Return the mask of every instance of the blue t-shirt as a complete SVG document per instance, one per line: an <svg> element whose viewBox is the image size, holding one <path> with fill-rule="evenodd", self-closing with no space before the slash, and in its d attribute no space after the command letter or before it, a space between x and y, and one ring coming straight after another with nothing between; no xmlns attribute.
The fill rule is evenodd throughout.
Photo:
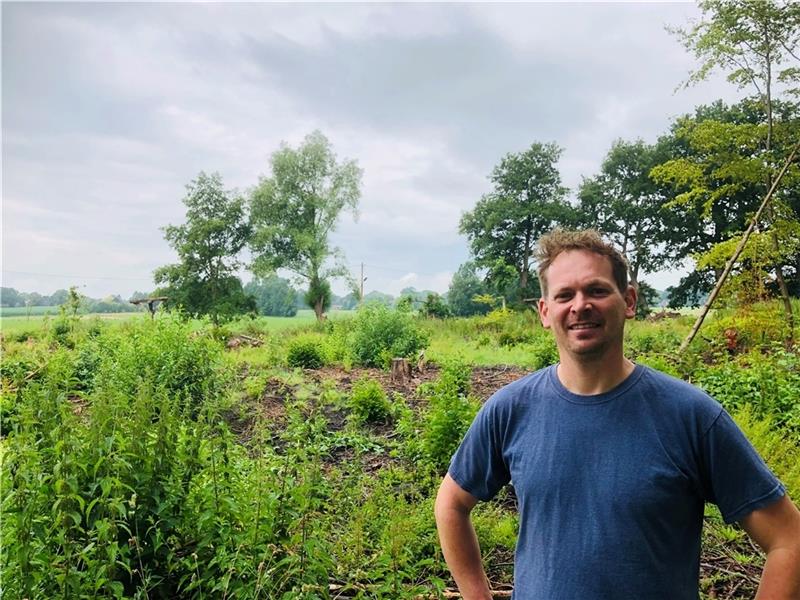
<svg viewBox="0 0 800 600"><path fill-rule="evenodd" d="M632 374L614 389L601 395L584 396L571 393L559 382L555 366L535 372L499 390L481 409L450 464L449 474L464 489L482 501L492 497L511 480L519 502L520 526L515 557L515 600L698 599L700 544L704 502L716 503L727 523L735 521L783 496L785 491L720 404L694 386L638 364Z"/></svg>

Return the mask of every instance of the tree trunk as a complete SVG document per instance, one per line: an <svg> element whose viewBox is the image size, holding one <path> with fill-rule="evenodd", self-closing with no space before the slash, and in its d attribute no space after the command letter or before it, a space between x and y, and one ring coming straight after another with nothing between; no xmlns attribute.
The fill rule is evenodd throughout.
<svg viewBox="0 0 800 600"><path fill-rule="evenodd" d="M411 364L404 358L393 358L391 365L391 382L397 384L404 385L411 379Z"/></svg>
<svg viewBox="0 0 800 600"><path fill-rule="evenodd" d="M317 321L320 322L324 321L325 317L324 316L324 298L320 297L315 301L314 306L314 310Z"/></svg>
<svg viewBox="0 0 800 600"><path fill-rule="evenodd" d="M794 318L791 300L782 272L783 262L779 260L774 266L777 280L785 312L789 331L788 332L787 343L792 344L794 340ZM771 63L769 50L767 50L766 63L767 68L766 89L766 95L765 100L768 124L766 143L766 149L768 156L771 149L771 143L773 135L773 114L771 100ZM774 250L779 253L780 246L777 234L773 230L770 235ZM768 213L771 227L774 223L774 217L770 206ZM771 174L767 174L767 188L771 188ZM769 31L765 28L764 34L765 40L769 41ZM769 48L768 42L765 46Z"/></svg>

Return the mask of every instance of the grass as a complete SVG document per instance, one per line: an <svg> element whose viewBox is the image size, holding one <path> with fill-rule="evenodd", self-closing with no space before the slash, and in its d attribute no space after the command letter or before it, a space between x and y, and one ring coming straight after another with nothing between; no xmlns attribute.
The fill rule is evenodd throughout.
<svg viewBox="0 0 800 600"><path fill-rule="evenodd" d="M298 311L297 315L293 317L260 316L255 319L243 317L225 325L231 332L278 332L312 326L316 323L314 312L309 309ZM16 307L14 308L3 308L0 318L0 331L5 335L20 335L26 333L36 334L42 332L58 314L58 307L31 307L35 309L48 309L52 311L49 315L44 312L27 314L25 308ZM94 313L81 315L81 322L85 323L95 319L99 319L105 322L126 322L137 319L146 318L147 313L134 312L130 313ZM352 314L352 311L332 311L328 318L334 319L346 317ZM198 320L194 323L198 329L204 326L202 321Z"/></svg>
<svg viewBox="0 0 800 600"><path fill-rule="evenodd" d="M438 364L456 359L474 366L513 365L533 369L537 367L536 360L532 355L529 347L523 344L512 346L500 346L493 343L482 345L473 340L467 339L455 332L441 327L432 335L429 347L424 351L428 360Z"/></svg>
<svg viewBox="0 0 800 600"><path fill-rule="evenodd" d="M58 313L57 306L55 315L48 315L44 314L27 316L4 316L0 317L0 330L4 336L13 335L20 335L26 333L34 335L42 333L50 324ZM86 315L82 315L81 321L86 322L95 319L99 319L105 322L124 322L143 317L143 313L94 313Z"/></svg>
<svg viewBox="0 0 800 600"><path fill-rule="evenodd" d="M0 307L0 317L4 318L16 316L40 316L48 314L53 315L57 315L59 312L59 306L32 306L30 307Z"/></svg>

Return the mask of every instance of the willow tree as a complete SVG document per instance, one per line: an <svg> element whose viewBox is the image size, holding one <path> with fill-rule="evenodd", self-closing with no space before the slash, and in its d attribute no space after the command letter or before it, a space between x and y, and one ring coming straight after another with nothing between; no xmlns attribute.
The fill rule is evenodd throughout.
<svg viewBox="0 0 800 600"><path fill-rule="evenodd" d="M329 142L321 132L315 131L307 136L298 148L294 149L285 143L270 157L271 176L262 177L250 196L250 223L253 231L249 246L253 255L252 270L258 276L267 276L279 269L286 269L308 284L306 301L321 321L331 299L330 279L337 277L346 277L348 273L340 250L329 243L329 235L335 228L343 211L349 211L356 215L360 191L361 170L353 160L338 162Z"/></svg>

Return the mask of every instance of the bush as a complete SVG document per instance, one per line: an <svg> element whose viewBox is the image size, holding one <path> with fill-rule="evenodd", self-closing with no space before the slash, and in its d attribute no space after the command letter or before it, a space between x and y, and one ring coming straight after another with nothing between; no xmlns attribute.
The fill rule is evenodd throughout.
<svg viewBox="0 0 800 600"><path fill-rule="evenodd" d="M788 434L775 426L774 418L757 418L752 407L747 405L732 414L734 419L769 467L784 484L790 497L797 498L800 493L800 448L798 444L797 435Z"/></svg>
<svg viewBox="0 0 800 600"><path fill-rule="evenodd" d="M640 355L656 353L664 354L675 353L680 344L681 337L677 331L668 324L666 329L662 324L655 325L647 324L646 326L640 325L627 328L625 338L625 351L627 356L635 361Z"/></svg>
<svg viewBox="0 0 800 600"><path fill-rule="evenodd" d="M451 312L449 307L438 293L429 293L421 309L421 314L429 318L437 318L442 319L450 316Z"/></svg>
<svg viewBox="0 0 800 600"><path fill-rule="evenodd" d="M51 331L52 340L60 345L62 345L70 347L74 345L69 338L72 328L70 322L65 319L58 319L53 324Z"/></svg>
<svg viewBox="0 0 800 600"><path fill-rule="evenodd" d="M512 553L515 549L519 525L518 515L502 508L493 503L481 503L475 512L473 518L473 524L483 553L488 554L493 551L501 550Z"/></svg>
<svg viewBox="0 0 800 600"><path fill-rule="evenodd" d="M439 472L446 470L450 460L474 418L480 406L476 400L468 396L469 384L469 367L456 362L445 365L437 382L421 387L421 392L429 397L429 406L423 417L421 436L421 451L424 458Z"/></svg>
<svg viewBox="0 0 800 600"><path fill-rule="evenodd" d="M300 336L291 341L288 348L287 359L288 366L295 368L297 367L311 369L317 369L325 365L325 353L320 339L316 337L306 336Z"/></svg>
<svg viewBox="0 0 800 600"><path fill-rule="evenodd" d="M785 350L778 346L766 355L756 350L719 363L698 368L693 375L694 382L714 397L730 411L738 410L749 404L757 418L769 417L779 424L800 432L800 355Z"/></svg>
<svg viewBox="0 0 800 600"><path fill-rule="evenodd" d="M349 402L351 413L353 420L359 424L370 422L376 422L385 421L390 412L391 408L386 394L379 382L371 379L364 378L355 383L353 387Z"/></svg>
<svg viewBox="0 0 800 600"><path fill-rule="evenodd" d="M782 306L777 302L766 302L749 305L735 311L722 310L703 329L702 336L710 341L712 345L718 349L724 348L733 351L743 352L769 344L775 341L785 340L788 335L788 328Z"/></svg>
<svg viewBox="0 0 800 600"><path fill-rule="evenodd" d="M531 343L531 348L530 353L534 362L532 366L535 369L540 369L557 363L559 359L558 349L553 336L549 334L538 337L538 339Z"/></svg>
<svg viewBox="0 0 800 600"><path fill-rule="evenodd" d="M496 331L501 331L513 321L514 313L511 309L504 307L502 308L494 309L479 320L479 328Z"/></svg>
<svg viewBox="0 0 800 600"><path fill-rule="evenodd" d="M421 388L422 393L429 393L434 396L436 395L449 394L460 396L464 396L468 395L471 389L471 380L472 368L466 363L457 359L450 359L442 363L438 380L434 383L426 385Z"/></svg>
<svg viewBox="0 0 800 600"><path fill-rule="evenodd" d="M653 353L639 355L635 358L635 362L648 366L661 372L672 376L678 378L682 377L679 367L674 364L675 360L672 355Z"/></svg>
<svg viewBox="0 0 800 600"><path fill-rule="evenodd" d="M379 304L366 304L359 309L353 323L353 330L348 338L354 362L360 365L386 367L392 358L399 357L410 358L427 346L429 340L427 335L416 323L410 314L396 311Z"/></svg>
<svg viewBox="0 0 800 600"><path fill-rule="evenodd" d="M180 318L172 315L163 315L155 320L137 320L117 329L107 331L96 338L93 344L93 354L100 357L99 364L93 365L91 357L87 356L86 368L95 374L93 388L95 392L134 397L141 392L164 392L171 402L176 401L196 412L205 402L223 396L229 376L220 369L223 361L222 345L207 333L192 332L189 324L181 322Z"/></svg>

